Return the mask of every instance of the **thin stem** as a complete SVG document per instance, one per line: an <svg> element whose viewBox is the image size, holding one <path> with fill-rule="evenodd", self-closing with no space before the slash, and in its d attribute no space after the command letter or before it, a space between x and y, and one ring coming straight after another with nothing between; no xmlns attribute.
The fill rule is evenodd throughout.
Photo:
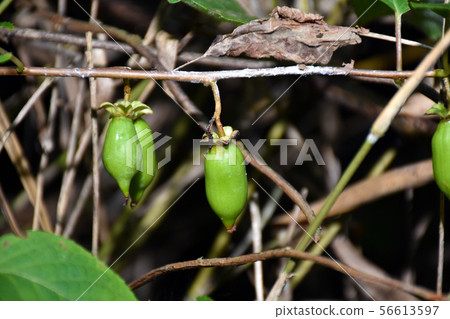
<svg viewBox="0 0 450 319"><path fill-rule="evenodd" d="M43 136L43 140L41 140L41 144L43 151L40 162L40 166L39 171L37 177L36 205L35 206L33 220L33 230L37 230L39 227L39 223L41 211L41 207L43 203L44 185L45 178L44 172L47 167L49 160L49 155L54 148L53 133L55 128L56 118L58 106L59 92L57 87L53 85L51 93L49 113L47 121L47 131ZM57 54L55 64L56 66L60 66L61 57ZM57 224L55 229L56 231Z"/></svg>
<svg viewBox="0 0 450 319"><path fill-rule="evenodd" d="M75 229L77 223L84 207L88 199L91 194L92 186L92 173L86 177L86 178L82 186L81 191L76 204L72 211L66 226L64 230L63 236L67 238L71 237Z"/></svg>
<svg viewBox="0 0 450 319"><path fill-rule="evenodd" d="M449 60L449 52L447 49L443 54L441 59L443 68L445 72L449 72L450 71ZM450 82L449 77L445 77L444 79L443 77L443 83L446 94L447 105L450 101ZM447 18L443 18L442 30L442 34L443 36L448 28L449 23L449 19ZM448 4L450 2L449 0L445 0L444 3Z"/></svg>
<svg viewBox="0 0 450 319"><path fill-rule="evenodd" d="M123 80L124 84L124 101L128 101L130 100L131 92L130 80L128 78L124 78Z"/></svg>
<svg viewBox="0 0 450 319"><path fill-rule="evenodd" d="M93 157L92 155L93 192L93 215L92 238L92 246L91 251L94 256L98 255L99 230L100 204L100 193L99 189L100 185L99 167L98 160L99 149L98 140L98 123L96 110L97 106L96 87L96 83L95 78L89 78L91 112L89 114L91 115L92 143ZM89 68L93 68L92 51L91 43L92 37L92 33L86 33L86 38L88 46L86 53Z"/></svg>
<svg viewBox="0 0 450 319"><path fill-rule="evenodd" d="M43 171L48 164L48 155L44 152L42 155L40 160L39 171L37 175L36 182L36 203L34 207L33 219L32 224L32 230L38 230L39 228L39 223L41 207L41 204L43 200L43 196L44 176Z"/></svg>
<svg viewBox="0 0 450 319"><path fill-rule="evenodd" d="M27 237L26 236L21 230L19 226L9 205L5 195L4 194L2 188L0 184L0 204L6 220L7 220L10 226L12 231L18 236L23 238Z"/></svg>
<svg viewBox="0 0 450 319"><path fill-rule="evenodd" d="M402 71L402 43L401 38L402 40L401 33L401 20L402 14L401 14L396 11L395 14L395 25L396 45L396 67L397 71Z"/></svg>
<svg viewBox="0 0 450 319"><path fill-rule="evenodd" d="M39 170L36 180L36 204L34 208L34 211L32 227L33 230L39 230L39 221L41 217L41 207L43 203L44 183L45 180L44 175L44 171L47 167L49 159L49 154L53 149L54 145L52 139L54 129L55 117L57 113L56 110L57 110L58 92L57 88L54 86L51 93L50 106L49 113L47 121L47 126L48 128L46 133L42 135L41 145L43 150L40 161Z"/></svg>
<svg viewBox="0 0 450 319"><path fill-rule="evenodd" d="M368 37L392 42L397 42L397 37L394 37L382 34L371 32L367 32L369 33L361 33L360 36ZM405 39L400 39L402 45L407 45L412 46L425 48L431 50L433 47L427 45L419 42Z"/></svg>
<svg viewBox="0 0 450 319"><path fill-rule="evenodd" d="M437 279L437 286L436 290L438 294L442 293L443 276L444 256L444 237L445 233L444 228L445 206L445 196L443 192L440 192L440 211L439 234L439 241L438 256Z"/></svg>
<svg viewBox="0 0 450 319"><path fill-rule="evenodd" d="M93 206L92 244L92 248L91 249L92 253L96 258L98 255L100 220L100 186L99 165L98 156L99 152L98 137L98 122L96 110L97 106L97 82L94 78L89 78L89 84L91 113L92 140L93 154L92 152L93 162ZM92 32L86 32L86 59L89 68L94 68L92 40L93 39ZM90 16L89 25L95 24L98 13L99 1L97 0L92 0L90 11Z"/></svg>
<svg viewBox="0 0 450 319"><path fill-rule="evenodd" d="M212 81L210 84L211 87L213 92L215 104L215 111L213 116L216 124L217 130L218 128L219 137L224 137L225 135L224 129L220 119L222 107L221 106L221 102L219 89L216 81Z"/></svg>
<svg viewBox="0 0 450 319"><path fill-rule="evenodd" d="M16 70L19 74L23 72L24 70L24 66L23 64L15 55L11 54L11 56L10 61L14 63L16 66ZM11 53L7 51L0 47L0 54L4 54Z"/></svg>
<svg viewBox="0 0 450 319"><path fill-rule="evenodd" d="M262 250L262 240L261 213L260 208L258 204L256 199L252 199L249 204L249 208L251 219L253 250L254 253L260 253ZM256 297L256 301L264 301L264 290L263 271L262 262L257 260L254 264L254 281Z"/></svg>
<svg viewBox="0 0 450 319"><path fill-rule="evenodd" d="M57 11L59 15L65 15L67 10L67 0L58 0L58 7Z"/></svg>
<svg viewBox="0 0 450 319"><path fill-rule="evenodd" d="M153 270L142 276L128 285L132 289L136 289L160 276L171 272L185 270L207 267L225 267L236 266L251 263L260 260L264 260L287 257L306 260L310 260L321 265L369 283L374 283L387 286L396 289L400 289L428 300L444 300L446 296L439 295L432 291L425 288L410 285L397 280L386 278L380 278L370 275L361 272L343 264L322 256L315 256L304 252L300 252L287 248L270 250L259 253L244 255L236 257L217 258L205 259L199 258L199 259L175 263L166 265Z"/></svg>
<svg viewBox="0 0 450 319"><path fill-rule="evenodd" d="M73 182L75 178L78 164L74 160L77 144L78 143L77 138L80 125L82 122L84 94L85 92L85 85L82 81L79 86L78 92L75 104L75 109L72 120L66 158L66 168L65 168L62 180L60 193L57 205L57 217L55 230L55 234L62 235L64 222L66 218L67 208L74 184ZM81 142L79 147L82 147Z"/></svg>

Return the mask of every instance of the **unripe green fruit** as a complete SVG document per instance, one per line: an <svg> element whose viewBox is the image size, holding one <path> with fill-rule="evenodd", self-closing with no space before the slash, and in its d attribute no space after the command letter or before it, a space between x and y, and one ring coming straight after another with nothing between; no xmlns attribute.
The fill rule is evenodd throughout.
<svg viewBox="0 0 450 319"><path fill-rule="evenodd" d="M229 232L233 231L235 227L235 221L245 206L246 205L248 188L244 158L240 150L233 142L226 146L217 145L213 146L208 152L205 157L205 180L206 196L211 207L216 214L222 221Z"/></svg>
<svg viewBox="0 0 450 319"><path fill-rule="evenodd" d="M141 151L141 147L137 140L136 131L132 119L128 117L120 116L112 118L106 133L102 159L106 170L116 181L124 195L128 200L130 183L132 178L137 172L136 166L137 160L140 161Z"/></svg>
<svg viewBox="0 0 450 319"><path fill-rule="evenodd" d="M450 122L447 120L442 120L439 124L433 136L432 141L432 155L433 169L435 180L438 186L445 195L450 199Z"/></svg>
<svg viewBox="0 0 450 319"><path fill-rule="evenodd" d="M145 190L151 183L156 173L157 168L157 164L155 156L154 146L152 132L146 121L140 118L133 123L142 149L142 165L132 179L130 186L130 191L131 205L134 206L140 201Z"/></svg>

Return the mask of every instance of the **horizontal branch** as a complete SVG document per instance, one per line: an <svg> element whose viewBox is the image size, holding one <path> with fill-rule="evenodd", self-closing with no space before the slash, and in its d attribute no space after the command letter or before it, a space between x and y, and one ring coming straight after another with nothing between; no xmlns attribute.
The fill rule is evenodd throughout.
<svg viewBox="0 0 450 319"><path fill-rule="evenodd" d="M19 74L14 67L0 67L0 76L15 76L19 75L26 76L70 77L88 78L92 77L99 78L117 78L167 80L207 84L217 80L240 78L265 77L293 75L306 76L313 75L345 76L347 75L379 78L402 79L410 77L414 71L386 71L355 69L349 69L348 67L302 66L296 65L294 66L254 69L229 70L217 71L157 71L133 70L123 67L95 68L58 68L36 67L26 67L24 71ZM425 76L430 77L441 76L439 70L435 71L428 71Z"/></svg>
<svg viewBox="0 0 450 319"><path fill-rule="evenodd" d="M249 254L236 257L217 258L205 259L201 258L194 260L174 263L166 265L151 271L129 284L130 289L136 289L160 276L171 272L185 270L208 267L220 267L237 266L245 264L252 263L256 261L287 257L291 258L309 260L319 264L368 283L383 285L393 288L403 290L427 300L443 300L446 296L439 295L428 289L407 284L397 280L388 278L381 278L366 274L343 264L326 257L313 255L305 252L300 252L287 248L264 251L260 253Z"/></svg>

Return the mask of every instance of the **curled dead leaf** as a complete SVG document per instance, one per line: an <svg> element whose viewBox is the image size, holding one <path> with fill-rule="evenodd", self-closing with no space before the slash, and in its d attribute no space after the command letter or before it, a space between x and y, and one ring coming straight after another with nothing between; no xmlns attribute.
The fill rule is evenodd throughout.
<svg viewBox="0 0 450 319"><path fill-rule="evenodd" d="M257 19L236 28L232 33L218 37L206 52L204 56L237 56L244 54L253 58L263 58L274 57L275 59L292 61L301 64L328 64L335 50L344 46L357 44L361 42L360 33L368 33L368 29L327 25L321 15L305 13L297 9L286 7L275 7L270 18Z"/></svg>

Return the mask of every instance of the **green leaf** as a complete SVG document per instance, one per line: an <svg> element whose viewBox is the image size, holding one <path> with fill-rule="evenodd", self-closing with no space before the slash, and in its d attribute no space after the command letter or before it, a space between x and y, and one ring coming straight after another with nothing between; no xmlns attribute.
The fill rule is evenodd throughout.
<svg viewBox="0 0 450 319"><path fill-rule="evenodd" d="M421 31L432 40L436 40L440 38L442 33L442 17L427 8L422 10L411 10L406 14L402 16L403 21L409 22ZM373 0L352 0L352 5L358 17L356 24L363 26L381 17L392 14L392 10L388 5L381 1L373 2Z"/></svg>
<svg viewBox="0 0 450 319"><path fill-rule="evenodd" d="M445 18L449 18L450 8L450 3L432 3L414 2L410 2L410 5L412 9L429 9L440 15Z"/></svg>
<svg viewBox="0 0 450 319"><path fill-rule="evenodd" d="M135 296L122 279L103 263L94 257L87 251L72 241L63 237L40 231L30 231L26 239L20 238L13 235L5 235L0 238L0 300L26 300L30 301L57 300L136 300Z"/></svg>
<svg viewBox="0 0 450 319"><path fill-rule="evenodd" d="M0 55L0 64L10 61L11 57L12 59L12 54L10 53L7 53Z"/></svg>
<svg viewBox="0 0 450 319"><path fill-rule="evenodd" d="M431 108L426 111L426 114L431 115L438 115L442 118L446 118L445 117L447 113L447 110L443 104L437 103L438 104L434 104Z"/></svg>
<svg viewBox="0 0 450 319"><path fill-rule="evenodd" d="M380 0L384 3L395 12L401 15L409 11L410 9L409 5L408 4L408 0Z"/></svg>
<svg viewBox="0 0 450 319"><path fill-rule="evenodd" d="M10 22L5 21L1 21L0 23L0 27L3 27L8 29L12 31L13 29L14 31L14 25Z"/></svg>
<svg viewBox="0 0 450 319"><path fill-rule="evenodd" d="M196 296L196 301L213 301L215 300L208 296L198 296L197 298Z"/></svg>
<svg viewBox="0 0 450 319"><path fill-rule="evenodd" d="M413 10L407 14L403 16L403 21L415 26L419 30L422 32L432 40L437 41L442 35L442 17L433 11L428 9L422 10Z"/></svg>
<svg viewBox="0 0 450 319"><path fill-rule="evenodd" d="M236 0L175 0L167 0L171 3L176 3L181 1L186 4L198 10L212 15L218 18L225 20L244 24L256 18L249 16Z"/></svg>
<svg viewBox="0 0 450 319"><path fill-rule="evenodd" d="M401 15L409 11L410 9L409 5L408 4L408 0L380 0L387 5L395 12Z"/></svg>
<svg viewBox="0 0 450 319"><path fill-rule="evenodd" d="M386 16L392 14L392 10L388 6L383 3L379 1L374 2L373 0L352 0L352 5L358 17L356 24L361 26L365 25L371 21L375 20L380 17Z"/></svg>

